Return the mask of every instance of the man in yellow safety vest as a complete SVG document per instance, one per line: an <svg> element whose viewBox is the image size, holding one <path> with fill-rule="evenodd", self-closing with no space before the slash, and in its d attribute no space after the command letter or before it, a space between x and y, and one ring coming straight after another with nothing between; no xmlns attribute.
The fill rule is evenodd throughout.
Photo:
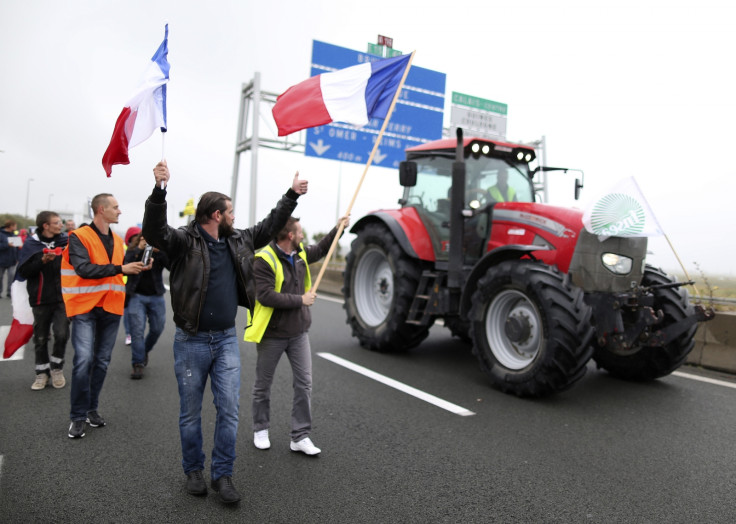
<svg viewBox="0 0 736 524"><path fill-rule="evenodd" d="M257 356L256 379L253 391L252 409L254 433L254 445L259 449L270 449L269 431L270 423L270 391L275 371L282 354L286 353L292 367L294 396L292 408L290 450L316 456L322 451L314 445L309 437L312 427L311 402L312 378L311 351L307 332L311 324L310 306L314 304L316 294L311 289L311 278L309 264L316 262L326 255L337 232L337 226L316 244L304 247L302 242L304 237L299 218L290 217L286 225L272 242L257 254L254 269L256 285L256 304L252 324L245 331L245 341L257 342ZM345 228L349 222L349 217L342 217Z"/></svg>

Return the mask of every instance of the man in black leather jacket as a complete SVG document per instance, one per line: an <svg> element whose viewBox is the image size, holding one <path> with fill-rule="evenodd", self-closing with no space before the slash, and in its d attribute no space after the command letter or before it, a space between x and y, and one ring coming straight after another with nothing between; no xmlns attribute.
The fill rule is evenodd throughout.
<svg viewBox="0 0 736 524"><path fill-rule="evenodd" d="M167 224L166 190L160 187L168 182L170 175L166 162L161 162L153 169L157 185L146 202L142 234L151 245L165 252L170 259L170 292L176 330L174 345L175 369L180 397L180 413L179 422L182 447L182 465L187 478L187 491L194 495L206 495L207 489L203 476L205 458L202 447L201 412L202 397L206 383L210 377L217 414L211 464L211 486L225 503L235 503L242 498L232 482L232 477L238 421L240 378L240 353L235 328L235 319L238 305L246 307L252 317L255 298L253 267L255 250L266 245L285 224L297 204L296 199L307 191L307 182L295 175L292 186L263 221L247 229L233 229L233 202L225 195L215 192L207 192L199 199L194 222L175 230Z"/></svg>

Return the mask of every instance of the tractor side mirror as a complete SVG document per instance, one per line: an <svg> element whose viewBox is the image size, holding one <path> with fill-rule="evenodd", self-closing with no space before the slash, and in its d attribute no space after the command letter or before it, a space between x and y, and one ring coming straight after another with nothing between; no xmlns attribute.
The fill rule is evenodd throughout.
<svg viewBox="0 0 736 524"><path fill-rule="evenodd" d="M574 196L575 200L578 200L580 195L580 191L583 187L583 184L580 179L576 179L575 182L575 191Z"/></svg>
<svg viewBox="0 0 736 524"><path fill-rule="evenodd" d="M401 161L399 167L399 171L400 185L404 187L415 187L417 180L417 165L415 162L407 161Z"/></svg>

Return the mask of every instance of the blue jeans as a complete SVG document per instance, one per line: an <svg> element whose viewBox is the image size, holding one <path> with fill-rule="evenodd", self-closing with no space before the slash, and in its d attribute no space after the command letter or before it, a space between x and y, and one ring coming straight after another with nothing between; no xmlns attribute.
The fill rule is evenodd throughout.
<svg viewBox="0 0 736 524"><path fill-rule="evenodd" d="M204 469L205 456L202 447L201 409L204 389L209 375L216 411L216 419L210 473L213 481L223 476L232 476L239 416L240 366L240 352L235 328L212 332L202 332L192 335L177 327L174 342L175 373L177 378L180 400L179 426L182 449L182 464L185 474Z"/></svg>
<svg viewBox="0 0 736 524"><path fill-rule="evenodd" d="M130 334L129 319L129 313L127 305L124 309L123 320L125 334L128 335Z"/></svg>
<svg viewBox="0 0 736 524"><path fill-rule="evenodd" d="M117 335L120 320L121 316L106 312L100 307L95 307L90 312L72 317L71 339L74 352L71 391L71 408L70 417L72 421L79 420L85 420L88 412L97 410L99 397L106 374Z"/></svg>
<svg viewBox="0 0 736 524"><path fill-rule="evenodd" d="M153 348L164 329L166 311L165 300L163 296L154 295L150 296L135 294L130 299L127 310L129 317L132 354L132 364L143 364L146 360L146 356ZM146 318L148 321L149 330L145 338Z"/></svg>

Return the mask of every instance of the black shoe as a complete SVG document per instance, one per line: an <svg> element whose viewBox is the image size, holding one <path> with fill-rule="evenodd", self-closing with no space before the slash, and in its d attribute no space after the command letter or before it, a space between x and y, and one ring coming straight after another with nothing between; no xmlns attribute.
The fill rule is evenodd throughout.
<svg viewBox="0 0 736 524"><path fill-rule="evenodd" d="M105 420L95 411L88 412L86 421L90 426L95 428L107 426Z"/></svg>
<svg viewBox="0 0 736 524"><path fill-rule="evenodd" d="M241 500L241 495L234 486L232 480L232 476L223 476L218 479L211 482L211 486L214 491L219 493L221 499L225 504L235 503Z"/></svg>
<svg viewBox="0 0 736 524"><path fill-rule="evenodd" d="M204 480L202 470L196 470L198 471L193 471L187 474L187 481L186 488L188 493L193 495L200 496L207 494L207 489L206 484Z"/></svg>
<svg viewBox="0 0 736 524"><path fill-rule="evenodd" d="M85 437L85 420L76 420L71 422L68 432L68 437L73 439Z"/></svg>
<svg viewBox="0 0 736 524"><path fill-rule="evenodd" d="M131 374L130 378L138 380L143 378L143 373L144 365L142 364L134 364L133 366L133 370Z"/></svg>

